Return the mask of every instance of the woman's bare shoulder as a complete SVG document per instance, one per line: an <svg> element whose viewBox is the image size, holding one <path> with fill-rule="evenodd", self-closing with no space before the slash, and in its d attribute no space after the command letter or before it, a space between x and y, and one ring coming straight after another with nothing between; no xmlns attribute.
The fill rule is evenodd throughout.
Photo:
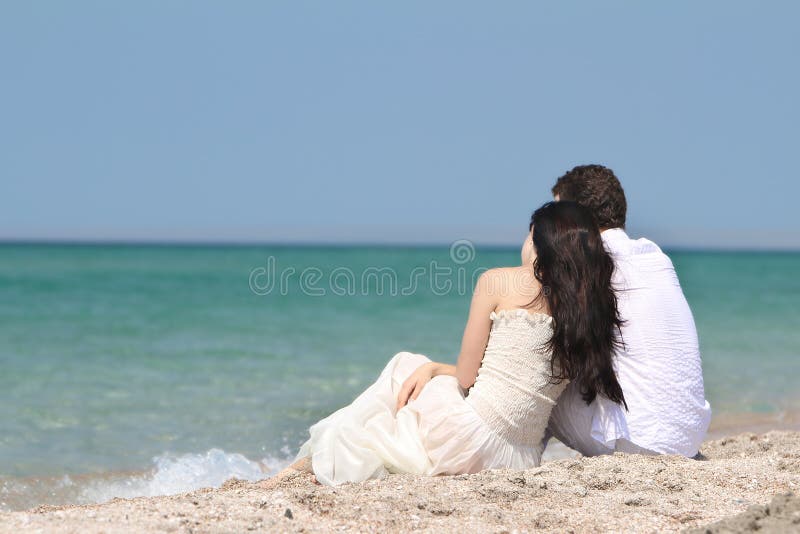
<svg viewBox="0 0 800 534"><path fill-rule="evenodd" d="M494 296L498 302L498 307L512 307L523 306L539 294L540 285L534 276L531 266L498 267L488 270L481 275L482 281L478 284L481 290Z"/></svg>
<svg viewBox="0 0 800 534"><path fill-rule="evenodd" d="M487 270L482 273L479 279L479 285L494 284L503 283L501 284L507 285L516 280L524 280L526 277L524 272L525 268L523 267L496 267Z"/></svg>
<svg viewBox="0 0 800 534"><path fill-rule="evenodd" d="M528 271L532 272L531 267L522 265L524 266L515 266L497 267L486 270L485 274L496 277L515 275Z"/></svg>
<svg viewBox="0 0 800 534"><path fill-rule="evenodd" d="M528 265L520 265L522 266L499 267L493 268L486 271L485 274L493 278L500 279L516 278L525 281L532 281L538 283L533 275L532 267Z"/></svg>
<svg viewBox="0 0 800 534"><path fill-rule="evenodd" d="M482 283L486 286L490 286L496 289L503 289L503 293L509 296L516 294L521 294L526 295L539 292L539 282L533 274L533 270L530 266L524 265L513 267L496 267L485 272L481 275Z"/></svg>

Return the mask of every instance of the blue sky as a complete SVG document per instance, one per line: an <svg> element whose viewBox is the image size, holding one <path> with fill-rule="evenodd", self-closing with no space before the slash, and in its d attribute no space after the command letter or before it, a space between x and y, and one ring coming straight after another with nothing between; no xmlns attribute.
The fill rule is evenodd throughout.
<svg viewBox="0 0 800 534"><path fill-rule="evenodd" d="M222 2L138 0L134 2L3 2L0 7L0 239L443 242L464 238L490 243L517 243L525 233L530 212L547 199L555 178L576 164L598 162L615 169L629 199L629 231L669 246L800 247L800 174L795 162L800 146L799 4L791 2L380 2Z"/></svg>

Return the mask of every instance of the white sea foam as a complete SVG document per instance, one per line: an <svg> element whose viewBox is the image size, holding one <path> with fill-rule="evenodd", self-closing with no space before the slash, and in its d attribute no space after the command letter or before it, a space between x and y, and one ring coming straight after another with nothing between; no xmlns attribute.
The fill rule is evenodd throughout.
<svg viewBox="0 0 800 534"><path fill-rule="evenodd" d="M115 480L95 480L82 490L80 497L83 502L103 502L116 497L126 498L149 496L169 495L186 492L205 487L218 487L227 480L233 478L251 481L267 478L289 464L289 458L267 457L260 462L251 460L239 453L230 453L214 448L203 454L162 455L154 459L155 467L152 473Z"/></svg>
<svg viewBox="0 0 800 534"><path fill-rule="evenodd" d="M154 466L150 470L135 474L114 472L97 475L68 476L47 478L0 478L0 511L27 509L42 504L78 504L101 503L116 498L131 498L179 494L206 487L218 487L231 478L254 481L270 477L288 465L292 459L289 448L285 446L280 452L281 456L268 456L259 461L252 460L239 453L229 453L215 448L200 454L163 454L153 459Z"/></svg>

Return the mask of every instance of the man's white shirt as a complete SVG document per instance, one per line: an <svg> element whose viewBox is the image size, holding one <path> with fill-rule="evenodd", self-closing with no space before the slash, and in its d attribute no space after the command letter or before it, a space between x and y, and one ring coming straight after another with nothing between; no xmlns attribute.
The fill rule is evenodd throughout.
<svg viewBox="0 0 800 534"><path fill-rule="evenodd" d="M646 239L631 240L623 229L615 228L602 232L602 239L615 264L613 283L617 291L620 316L625 322L621 330L624 346L615 355L615 369L630 411L600 395L588 407L580 398L577 388L568 388L559 400L551 425L566 435L557 437L579 444L578 449L595 450L591 442L603 449L612 451L629 442L641 448L658 453L694 456L702 443L710 422L711 408L705 398L698 338L693 317L680 285L672 263L656 244Z"/></svg>

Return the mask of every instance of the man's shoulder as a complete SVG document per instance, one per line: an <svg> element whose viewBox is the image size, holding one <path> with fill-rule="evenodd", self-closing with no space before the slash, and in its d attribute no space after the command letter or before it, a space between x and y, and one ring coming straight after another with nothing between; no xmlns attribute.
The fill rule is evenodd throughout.
<svg viewBox="0 0 800 534"><path fill-rule="evenodd" d="M624 236L615 236L604 243L615 264L615 276L619 283L649 286L665 283L674 284L677 275L672 260L654 241L643 237L632 239L625 234Z"/></svg>
<svg viewBox="0 0 800 534"><path fill-rule="evenodd" d="M662 249L653 241L645 237L641 237L634 239L630 237L624 229L620 228L612 228L604 231L601 235L606 249L613 255L628 255L651 254L664 255Z"/></svg>
<svg viewBox="0 0 800 534"><path fill-rule="evenodd" d="M644 237L639 238L631 241L634 245L634 252L642 254L656 254L666 256L662 249L653 241L649 239Z"/></svg>

